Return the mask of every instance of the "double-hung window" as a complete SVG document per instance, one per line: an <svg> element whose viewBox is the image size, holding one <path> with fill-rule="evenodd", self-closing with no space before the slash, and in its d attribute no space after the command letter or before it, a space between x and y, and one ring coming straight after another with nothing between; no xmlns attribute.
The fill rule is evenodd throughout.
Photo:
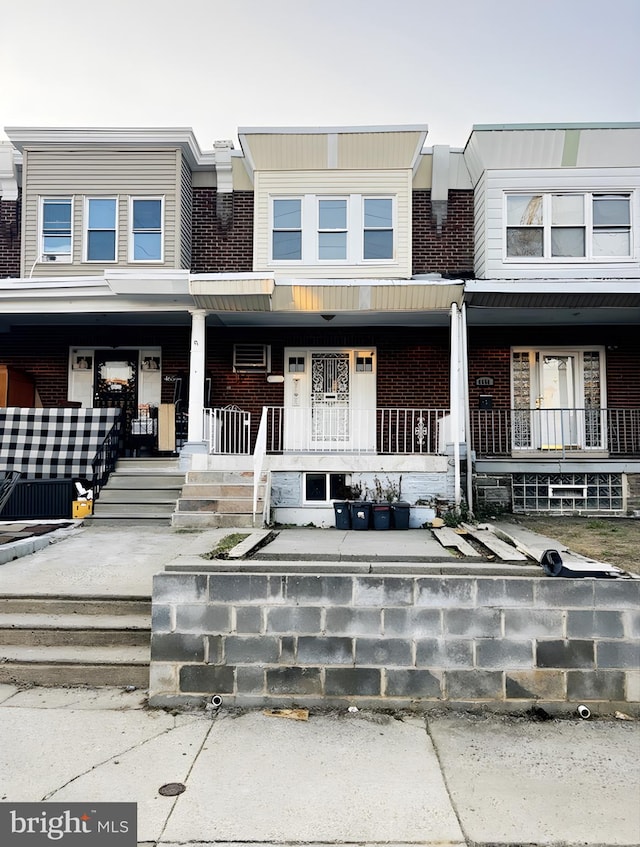
<svg viewBox="0 0 640 847"><path fill-rule="evenodd" d="M114 262L116 258L117 229L116 225L117 217L117 200L113 198L87 198L85 206L85 262Z"/></svg>
<svg viewBox="0 0 640 847"><path fill-rule="evenodd" d="M364 222L363 245L363 259L368 260L385 260L393 258L393 206L391 198L364 198Z"/></svg>
<svg viewBox="0 0 640 847"><path fill-rule="evenodd" d="M300 260L302 256L302 200L298 197L288 199L274 199L272 210L273 218L272 241L272 257L274 261L281 261Z"/></svg>
<svg viewBox="0 0 640 847"><path fill-rule="evenodd" d="M276 197L271 199L271 262L299 261L303 264L361 264L393 261L395 254L395 201L393 197L373 197L360 194L352 194L342 197L307 194L298 197Z"/></svg>
<svg viewBox="0 0 640 847"><path fill-rule="evenodd" d="M41 232L40 255L43 261L55 261L68 263L72 261L72 199L68 196L58 198L42 198L41 203Z"/></svg>
<svg viewBox="0 0 640 847"><path fill-rule="evenodd" d="M130 260L136 262L157 262L163 260L163 198L132 197L130 203Z"/></svg>
<svg viewBox="0 0 640 847"><path fill-rule="evenodd" d="M629 258L631 254L631 193L552 193L506 194L506 259L536 259L552 261L583 259L595 261L603 259Z"/></svg>

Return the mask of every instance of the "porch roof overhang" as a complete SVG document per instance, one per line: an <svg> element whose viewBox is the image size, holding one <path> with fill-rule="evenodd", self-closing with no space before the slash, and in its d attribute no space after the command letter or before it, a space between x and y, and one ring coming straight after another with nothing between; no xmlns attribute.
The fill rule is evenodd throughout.
<svg viewBox="0 0 640 847"><path fill-rule="evenodd" d="M630 324L640 322L640 280L616 279L593 280L579 279L545 280L532 279L522 280L472 280L465 283L464 301L469 308L469 324L504 325L529 324Z"/></svg>
<svg viewBox="0 0 640 847"><path fill-rule="evenodd" d="M219 312L272 312L272 297L275 285L274 278L259 274L207 274L203 275L191 276L189 280L189 291L197 308Z"/></svg>

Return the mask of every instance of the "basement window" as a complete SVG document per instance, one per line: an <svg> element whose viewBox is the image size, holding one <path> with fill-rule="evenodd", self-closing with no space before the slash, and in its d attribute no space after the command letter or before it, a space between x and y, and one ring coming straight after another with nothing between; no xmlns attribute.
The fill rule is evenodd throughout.
<svg viewBox="0 0 640 847"><path fill-rule="evenodd" d="M313 473L309 472L304 474L304 503L326 503L331 501L344 499L345 495L346 481L346 475L335 473Z"/></svg>

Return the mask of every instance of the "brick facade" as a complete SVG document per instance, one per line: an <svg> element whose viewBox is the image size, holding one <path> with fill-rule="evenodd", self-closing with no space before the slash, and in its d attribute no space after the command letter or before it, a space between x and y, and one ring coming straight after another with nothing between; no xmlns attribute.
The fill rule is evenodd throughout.
<svg viewBox="0 0 640 847"><path fill-rule="evenodd" d="M216 215L217 193L216 188L193 188L192 234L192 273L203 273L244 272L253 270L253 230L254 196L252 191L237 191L232 194L232 211L229 225L225 226Z"/></svg>
<svg viewBox="0 0 640 847"><path fill-rule="evenodd" d="M9 201L0 199L0 278L16 278L20 276L20 245L19 222L19 201Z"/></svg>
<svg viewBox="0 0 640 847"><path fill-rule="evenodd" d="M469 278L473 278L474 228L474 200L472 191L453 190L449 192L447 219L442 228L441 234L437 232L435 221L432 214L431 199L431 192L427 190L415 190L413 194L413 225L412 242L413 274L439 273L443 276Z"/></svg>

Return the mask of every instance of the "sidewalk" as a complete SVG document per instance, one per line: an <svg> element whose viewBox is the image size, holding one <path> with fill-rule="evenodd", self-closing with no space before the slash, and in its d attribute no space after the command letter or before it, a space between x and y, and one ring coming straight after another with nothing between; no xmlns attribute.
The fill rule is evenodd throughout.
<svg viewBox="0 0 640 847"><path fill-rule="evenodd" d="M465 845L582 845L586 847L636 847L640 842L640 736L637 722L561 720L538 723L521 718L439 713L423 716L339 712L310 715L307 722L268 717L262 713L195 712L176 715L144 709L144 692L113 689L17 689L4 684L0 688L0 798L10 802L137 802L139 844L293 845L377 844L461 847ZM187 789L177 797L160 796L158 789L166 783L182 783Z"/></svg>

